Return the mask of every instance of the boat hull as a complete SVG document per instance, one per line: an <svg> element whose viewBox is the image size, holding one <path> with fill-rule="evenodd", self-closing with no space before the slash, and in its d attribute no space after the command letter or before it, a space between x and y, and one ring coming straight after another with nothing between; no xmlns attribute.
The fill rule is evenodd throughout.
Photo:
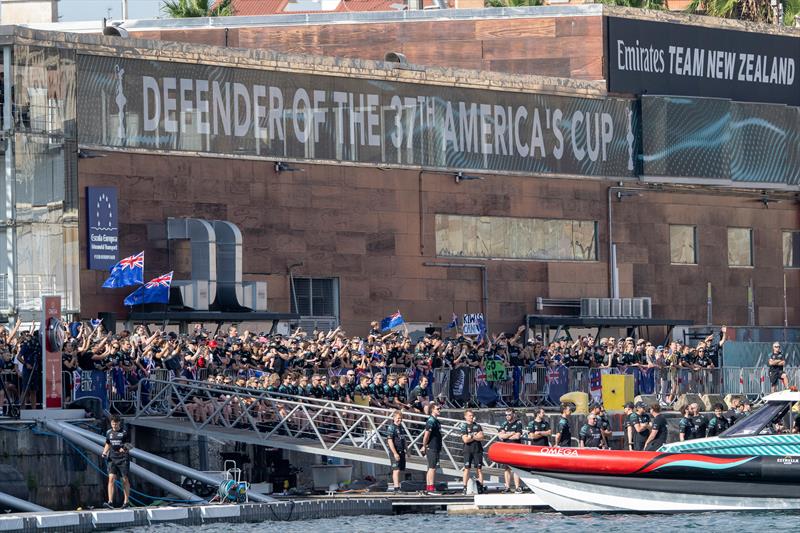
<svg viewBox="0 0 800 533"><path fill-rule="evenodd" d="M681 480L679 485L673 484L668 491L661 479L649 486L630 486L629 481L612 476L587 476L534 472L514 468L524 483L545 503L557 511L567 514L589 513L593 512L612 513L648 512L667 513L729 511L800 510L800 497L775 496L769 497L752 495L761 493L762 486L751 487L756 491L745 496L741 494L743 488L734 482L721 482L699 494L693 485L687 485L686 480Z"/></svg>
<svg viewBox="0 0 800 533"><path fill-rule="evenodd" d="M583 449L548 448L501 443L491 446L488 457L493 461L511 465L526 484L548 505L561 512L570 513L599 512L671 512L783 510L800 509L800 458L793 456L782 457L749 455L728 456L684 453L637 452Z"/></svg>

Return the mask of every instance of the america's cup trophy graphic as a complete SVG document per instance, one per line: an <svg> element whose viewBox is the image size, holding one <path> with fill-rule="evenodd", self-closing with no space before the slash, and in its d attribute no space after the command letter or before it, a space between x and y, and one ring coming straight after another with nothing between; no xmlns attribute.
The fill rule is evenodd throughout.
<svg viewBox="0 0 800 533"><path fill-rule="evenodd" d="M627 109L627 130L626 139L628 147L628 170L634 170L633 157L633 145L635 138L632 129L633 129L632 122L633 113L631 109Z"/></svg>
<svg viewBox="0 0 800 533"><path fill-rule="evenodd" d="M125 139L125 117L124 110L127 100L123 91L123 83L124 69L120 68L119 65L115 65L115 75L117 82L117 88L115 101L118 109L118 138L122 140Z"/></svg>

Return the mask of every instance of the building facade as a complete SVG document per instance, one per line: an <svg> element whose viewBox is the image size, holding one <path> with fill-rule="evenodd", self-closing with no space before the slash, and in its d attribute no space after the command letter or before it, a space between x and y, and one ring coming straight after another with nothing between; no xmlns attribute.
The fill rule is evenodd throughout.
<svg viewBox="0 0 800 533"><path fill-rule="evenodd" d="M146 277L174 270L176 280L197 277L189 243L166 238L168 218L230 221L242 231L243 280L268 282L270 311L295 312L319 324L339 323L354 333L398 309L411 322L445 325L453 314L484 312L491 330L512 329L537 308L537 298L650 297L654 316L706 322L710 293L715 324L796 325L800 319L800 116L796 67L800 53L799 34L766 28L692 26L696 19L642 20L642 15L594 6L569 6L508 14L490 10L442 15L421 12L333 26L324 14L317 23L255 20L233 28L157 28L157 22L130 24L129 39L5 27L4 69L8 99L4 99L6 246L3 262L6 315L35 312L39 293L62 293L66 312L85 318L111 311L125 318L124 290L101 289L108 262L144 250ZM115 233L100 233L100 195L116 196ZM691 40L705 31L722 32L717 49L701 49ZM382 62L387 52L403 52L411 64Z"/></svg>

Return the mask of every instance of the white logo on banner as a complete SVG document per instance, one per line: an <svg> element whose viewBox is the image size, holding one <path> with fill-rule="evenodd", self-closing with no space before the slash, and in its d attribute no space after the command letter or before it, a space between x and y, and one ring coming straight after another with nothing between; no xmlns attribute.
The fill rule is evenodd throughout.
<svg viewBox="0 0 800 533"><path fill-rule="evenodd" d="M116 96L115 100L118 110L118 115L119 119L118 126L118 132L117 136L121 139L125 139L125 118L124 109L127 103L127 99L124 94L123 87L123 78L125 71L117 65L115 65L115 75L117 82Z"/></svg>

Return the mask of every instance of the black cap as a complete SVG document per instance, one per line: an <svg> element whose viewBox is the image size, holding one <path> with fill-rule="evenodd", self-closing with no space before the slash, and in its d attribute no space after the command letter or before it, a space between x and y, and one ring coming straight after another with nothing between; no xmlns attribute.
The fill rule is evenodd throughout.
<svg viewBox="0 0 800 533"><path fill-rule="evenodd" d="M647 404L644 402L641 401L637 402L635 406L637 409L640 408L647 408Z"/></svg>
<svg viewBox="0 0 800 533"><path fill-rule="evenodd" d="M628 408L633 409L634 407L634 403L632 402L628 402L624 404L624 408Z"/></svg>

